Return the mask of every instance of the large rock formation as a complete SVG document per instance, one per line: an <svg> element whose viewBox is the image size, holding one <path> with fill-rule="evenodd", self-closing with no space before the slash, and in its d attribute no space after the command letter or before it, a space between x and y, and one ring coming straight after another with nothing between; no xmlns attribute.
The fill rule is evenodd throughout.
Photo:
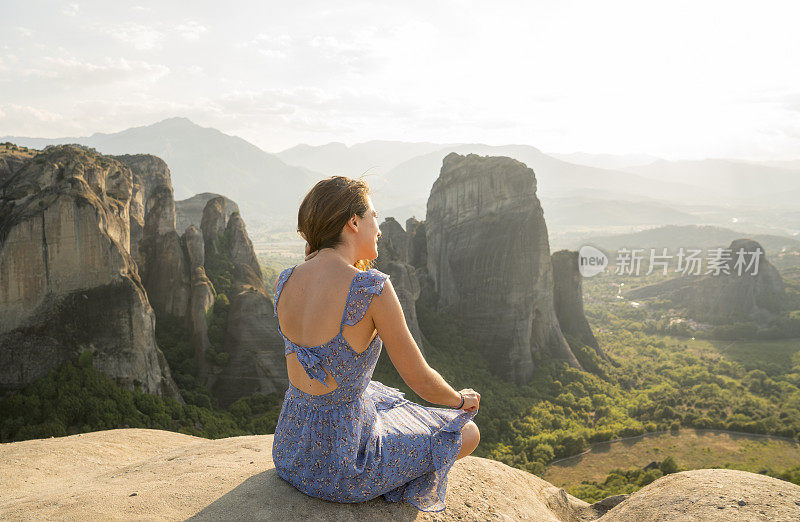
<svg viewBox="0 0 800 522"><path fill-rule="evenodd" d="M561 330L565 334L592 348L598 356L608 359L596 339L586 318L583 305L582 280L578 265L579 255L578 251L560 250L551 255L553 271L554 289L554 305Z"/></svg>
<svg viewBox="0 0 800 522"><path fill-rule="evenodd" d="M305 495L277 475L271 455L273 435L247 436L211 440L159 430L119 429L0 445L0 519L71 519L278 520L451 520L620 521L749 520L796 521L800 512L800 486L781 480L748 472L724 469L704 469L665 475L631 495L614 495L590 505L536 476L492 460L470 456L456 461L449 473L444 511L424 513L405 502L389 503L380 497L361 503L333 503Z"/></svg>
<svg viewBox="0 0 800 522"><path fill-rule="evenodd" d="M379 254L376 265L379 270L390 275L391 280L401 305L408 328L421 351L425 353L425 348L428 343L424 338L418 323L415 304L421 292L418 271L425 267L417 268L411 264L413 251L414 230L418 221L412 218L407 221L408 232L392 217L387 217L380 226L381 236L378 241L378 250Z"/></svg>
<svg viewBox="0 0 800 522"><path fill-rule="evenodd" d="M282 392L289 386L285 368L284 342L277 329L277 322L273 315L273 303L264 283L262 273L244 223L238 212L233 212L226 224L225 199L220 197L208 201L201 219L206 263L220 256L232 262L232 295L228 296L230 303L228 311L224 350L229 354L229 362L223 367L210 370L204 376L204 380L224 408L239 398L256 393L264 394ZM203 306L192 304L198 321Z"/></svg>
<svg viewBox="0 0 800 522"><path fill-rule="evenodd" d="M189 303L190 283L190 274L186 264L185 254L180 237L175 229L174 201L171 187L162 184L151 196L153 203L146 217L143 237L140 246L144 261L141 275L153 307L160 316L167 315L183 318L187 315Z"/></svg>
<svg viewBox="0 0 800 522"><path fill-rule="evenodd" d="M7 144L0 149L0 179L5 179L0 212L0 386L20 387L89 348L94 354L95 366L129 387L181 399L163 355L154 341L155 321L171 316L188 329L200 381L208 386L223 406L249 394L281 392L288 386L283 347L254 248L235 203L222 196L206 194L192 201L206 200L202 216L191 215L182 236L176 229L176 210L169 169L161 159L148 155L103 156L81 146L59 146L34 156L34 152ZM223 341L214 347L228 356L210 358L209 322L217 294L207 271L209 261L222 275L229 303Z"/></svg>
<svg viewBox="0 0 800 522"><path fill-rule="evenodd" d="M683 307L692 318L713 323L727 323L735 321L752 321L763 323L773 317L775 312L780 311L786 297L785 286L777 269L767 260L764 248L752 239L743 238L732 241L728 248L731 257L721 263L719 273L705 273L713 268L704 262L701 275L687 275L630 290L622 294L628 299L646 299L656 297L670 300L676 305ZM740 262L738 253L741 248L743 255Z"/></svg>
<svg viewBox="0 0 800 522"><path fill-rule="evenodd" d="M111 156L131 168L133 179L132 195L130 203L130 218L131 254L136 262L141 276L144 269L144 261L140 249L140 244L143 238L146 217L152 205L151 197L156 189L165 185L171 187L170 173L166 165L161 159L154 156L143 154Z"/></svg>
<svg viewBox="0 0 800 522"><path fill-rule="evenodd" d="M227 199L221 196L213 198L206 203L201 219L200 227L203 236L206 256L208 258L220 252L220 242L225 231L227 220Z"/></svg>
<svg viewBox="0 0 800 522"><path fill-rule="evenodd" d="M536 195L536 180L533 170L512 158L451 154L444 158L440 176L433 185L427 206L426 227L426 247L427 269L440 299L438 307L451 309L462 318L471 335L478 340L497 374L517 382L525 382L532 377L537 358L547 356L562 359L577 368L581 367L560 330L553 302L553 280L547 230L541 205Z"/></svg>
<svg viewBox="0 0 800 522"><path fill-rule="evenodd" d="M226 214L225 219L227 220L233 212L239 212L239 207L234 201L219 194L204 192L183 200L179 200L175 202L176 218L176 228L178 231L185 230L192 225L200 228L203 212L208 201L217 197L222 197L225 201Z"/></svg>
<svg viewBox="0 0 800 522"><path fill-rule="evenodd" d="M0 199L0 387L18 388L44 375L48 370L76 357L83 349L93 352L94 366L115 378L121 385L181 400L161 350L157 347L154 335L155 316L130 251L130 215L134 181L131 168L115 159L97 154L93 149L64 145L47 149L23 162L6 178Z"/></svg>
<svg viewBox="0 0 800 522"><path fill-rule="evenodd" d="M206 273L204 264L205 260L203 236L196 226L192 225L185 230L182 239L188 262L187 266L191 275L191 290L189 301L188 324L195 356L195 362L200 376L206 375L208 371L206 356L210 347L207 318L213 307L216 291Z"/></svg>

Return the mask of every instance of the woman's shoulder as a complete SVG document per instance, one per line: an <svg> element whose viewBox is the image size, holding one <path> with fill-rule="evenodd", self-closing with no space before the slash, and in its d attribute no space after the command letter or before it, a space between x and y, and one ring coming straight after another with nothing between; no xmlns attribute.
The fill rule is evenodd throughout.
<svg viewBox="0 0 800 522"><path fill-rule="evenodd" d="M356 274L354 285L356 289L361 289L365 292L380 294L390 277L389 275L373 267Z"/></svg>
<svg viewBox="0 0 800 522"><path fill-rule="evenodd" d="M321 284L330 284L340 278L345 277L342 273L340 268L336 270L326 270L326 267L316 266L308 266L310 262L306 261L285 269L278 275L278 281L283 282L293 274L297 274L302 279L304 278L303 273L308 270L313 272L306 274ZM351 281L351 285L356 289L368 289L381 290L386 282L390 277L390 275L381 271L374 267L362 270L354 266L349 266L347 278ZM322 271L315 275L314 271Z"/></svg>

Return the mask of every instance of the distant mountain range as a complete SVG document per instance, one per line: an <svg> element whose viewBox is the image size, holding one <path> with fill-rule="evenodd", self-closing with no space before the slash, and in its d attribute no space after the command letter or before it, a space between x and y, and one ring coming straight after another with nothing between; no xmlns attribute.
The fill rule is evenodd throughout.
<svg viewBox="0 0 800 522"><path fill-rule="evenodd" d="M650 155L572 154L546 154L530 145L441 144L424 142L372 141L349 146L337 142L319 146L299 145L273 155L242 139L200 126L185 118L170 118L151 125L132 128L117 133L48 139L13 136L0 136L0 140L40 149L50 144L77 143L93 147L103 154L150 153L165 159L171 171L176 201L207 192L221 194L237 202L252 232L294 232L297 208L303 195L321 178L337 174L354 177L364 174L373 189L373 200L383 215L395 217L402 224L410 216L425 220L427 195L442 166L442 159L449 153L508 156L526 164L535 170L539 194L552 233L571 233L577 229L609 232L616 227L703 224L724 225L737 222L737 228L791 234L800 230L800 215L795 206L800 194L800 161L760 163L714 159L699 161L666 161Z"/></svg>
<svg viewBox="0 0 800 522"><path fill-rule="evenodd" d="M199 126L187 119L178 117L167 119L151 125L132 128L112 134L96 133L87 137L70 137L49 139L8 136L0 138L0 142L9 141L18 145L41 149L50 144L78 143L95 148L99 153L111 155L141 153L153 154L165 160L170 168L176 200L188 198L198 193L211 192L225 195L238 203L249 226L275 226L283 220L281 227L292 226L301 197L321 176L303 167L287 165L275 155L266 152L241 138L224 134L218 130Z"/></svg>
<svg viewBox="0 0 800 522"><path fill-rule="evenodd" d="M645 165L627 167L622 170L661 182L665 180L694 185L701 189L715 193L715 198L728 200L733 203L776 205L788 205L797 209L800 192L800 170L793 170L784 166L778 166L720 159L706 159L698 161L667 161L661 160ZM791 166L791 161L785 164Z"/></svg>
<svg viewBox="0 0 800 522"><path fill-rule="evenodd" d="M669 252L676 253L679 248L690 249L700 249L704 251L715 248L726 248L734 240L745 237L755 240L765 249L765 254L776 259L789 254L796 259L800 252L800 240L782 236L763 234L748 234L727 228L714 226L701 226L689 225L685 226L667 225L633 233L609 235L604 236L596 235L572 243L564 248L577 249L586 243L612 254L621 248L645 248L644 254L649 255L651 247L656 249L656 254L660 254L662 248L667 248ZM789 264L793 266L800 264L800 258Z"/></svg>
<svg viewBox="0 0 800 522"><path fill-rule="evenodd" d="M566 162L607 169L618 169L635 166L648 164L662 159L655 156L643 154L626 154L622 155L606 154L596 154L578 152L569 154L555 153L548 153L549 155Z"/></svg>

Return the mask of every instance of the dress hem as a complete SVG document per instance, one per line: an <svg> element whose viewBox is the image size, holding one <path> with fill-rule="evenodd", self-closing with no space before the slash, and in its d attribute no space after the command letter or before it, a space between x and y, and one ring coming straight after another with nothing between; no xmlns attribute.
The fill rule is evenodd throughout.
<svg viewBox="0 0 800 522"><path fill-rule="evenodd" d="M390 502L406 501L420 511L427 512L440 512L447 508L444 499L449 472L463 446L463 437L461 431L465 425L475 417L478 411L470 411L463 410L431 436L433 468L426 474L416 478L383 495L384 499ZM425 492L434 493L439 501L424 505L420 502L420 494ZM453 409L437 408L431 408L437 410L454 411ZM413 488L423 486L420 492L415 492Z"/></svg>

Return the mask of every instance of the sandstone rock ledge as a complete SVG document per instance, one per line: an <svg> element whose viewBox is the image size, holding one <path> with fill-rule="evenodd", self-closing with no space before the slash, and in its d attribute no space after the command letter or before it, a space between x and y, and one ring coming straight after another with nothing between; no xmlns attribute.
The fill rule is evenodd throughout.
<svg viewBox="0 0 800 522"><path fill-rule="evenodd" d="M271 458L272 435L248 436L211 440L158 430L120 429L0 445L0 520L38 519L235 520L525 520L551 521L610 520L800 520L800 486L756 474L727 470L699 470L662 477L606 512L574 497L534 475L488 459L470 457L457 461L449 476L446 511L422 514L407 503L389 503L380 498L360 504L338 504L305 496L277 476Z"/></svg>

